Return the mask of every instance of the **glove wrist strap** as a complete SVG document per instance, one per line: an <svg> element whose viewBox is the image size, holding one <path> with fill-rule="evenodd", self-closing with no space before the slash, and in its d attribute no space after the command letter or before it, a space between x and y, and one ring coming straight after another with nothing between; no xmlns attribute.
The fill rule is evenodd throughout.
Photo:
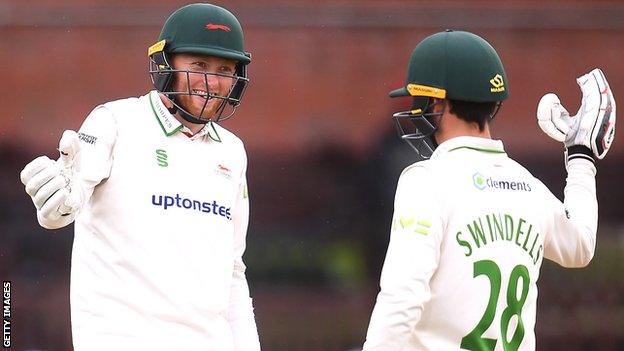
<svg viewBox="0 0 624 351"><path fill-rule="evenodd" d="M585 159L592 162L592 163L596 163L592 153L591 149L586 146L582 145L574 145L567 148L567 161L568 161L579 158Z"/></svg>

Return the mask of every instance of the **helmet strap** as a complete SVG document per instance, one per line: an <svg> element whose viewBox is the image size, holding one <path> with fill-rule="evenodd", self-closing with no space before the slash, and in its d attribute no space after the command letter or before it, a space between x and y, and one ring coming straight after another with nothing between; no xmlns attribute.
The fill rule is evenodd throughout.
<svg viewBox="0 0 624 351"><path fill-rule="evenodd" d="M490 116L490 120L493 120L494 118L498 113L499 112L502 105L502 101L498 101L496 105L494 110Z"/></svg>

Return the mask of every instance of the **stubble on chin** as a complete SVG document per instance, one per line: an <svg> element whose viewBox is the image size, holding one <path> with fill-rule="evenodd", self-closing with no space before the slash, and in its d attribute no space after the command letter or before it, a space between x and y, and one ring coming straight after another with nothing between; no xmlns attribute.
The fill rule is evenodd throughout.
<svg viewBox="0 0 624 351"><path fill-rule="evenodd" d="M215 112L217 107L218 101L209 101L206 105L202 114L200 115L202 111L203 105L192 104L188 101L185 101L182 107L189 112L194 115L206 119L211 118Z"/></svg>

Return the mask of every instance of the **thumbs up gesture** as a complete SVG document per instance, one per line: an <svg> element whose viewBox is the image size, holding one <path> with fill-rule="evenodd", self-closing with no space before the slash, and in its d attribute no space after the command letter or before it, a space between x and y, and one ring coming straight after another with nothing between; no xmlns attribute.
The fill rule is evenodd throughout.
<svg viewBox="0 0 624 351"><path fill-rule="evenodd" d="M75 176L74 167L74 160L80 149L80 145L77 133L66 129L59 143L60 157L55 161L45 156L39 156L24 167L20 174L21 181L25 186L25 191L31 198L36 208L39 221L41 225L47 228L58 228L69 224L73 219L74 214L81 204L79 192L72 190Z"/></svg>

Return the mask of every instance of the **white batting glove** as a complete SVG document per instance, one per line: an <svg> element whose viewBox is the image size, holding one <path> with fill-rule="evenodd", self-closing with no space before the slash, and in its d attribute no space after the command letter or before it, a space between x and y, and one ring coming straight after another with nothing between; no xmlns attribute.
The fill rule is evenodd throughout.
<svg viewBox="0 0 624 351"><path fill-rule="evenodd" d="M602 159L607 153L612 143L615 133L616 111L616 104L604 73L597 68L578 78L577 81L581 89L583 94L581 107L577 115L574 119L574 125L566 136L565 144L568 148L573 145L582 145L588 147L596 158Z"/></svg>
<svg viewBox="0 0 624 351"><path fill-rule="evenodd" d="M78 192L72 192L74 174L73 167L74 159L79 150L79 142L77 132L66 130L59 143L60 158L55 162L46 156L41 156L28 163L21 172L20 177L27 193L31 198L37 210L37 215L41 222L49 223L51 227L57 227L54 223L59 221L61 217L73 214L81 205Z"/></svg>
<svg viewBox="0 0 624 351"><path fill-rule="evenodd" d="M574 123L572 118L567 111L561 104L560 100L556 94L552 93L548 93L541 98L538 105L537 114L538 124L544 133L559 142L564 142L567 134Z"/></svg>
<svg viewBox="0 0 624 351"><path fill-rule="evenodd" d="M540 128L548 135L559 142L563 142L566 147L569 159L577 156L593 161L592 155L600 159L604 157L610 148L615 132L615 102L605 77L600 69L596 69L578 78L577 82L582 90L583 96L581 106L575 116L570 116L567 110L562 106L558 97L552 93L544 95L540 100L537 111L537 117Z"/></svg>

